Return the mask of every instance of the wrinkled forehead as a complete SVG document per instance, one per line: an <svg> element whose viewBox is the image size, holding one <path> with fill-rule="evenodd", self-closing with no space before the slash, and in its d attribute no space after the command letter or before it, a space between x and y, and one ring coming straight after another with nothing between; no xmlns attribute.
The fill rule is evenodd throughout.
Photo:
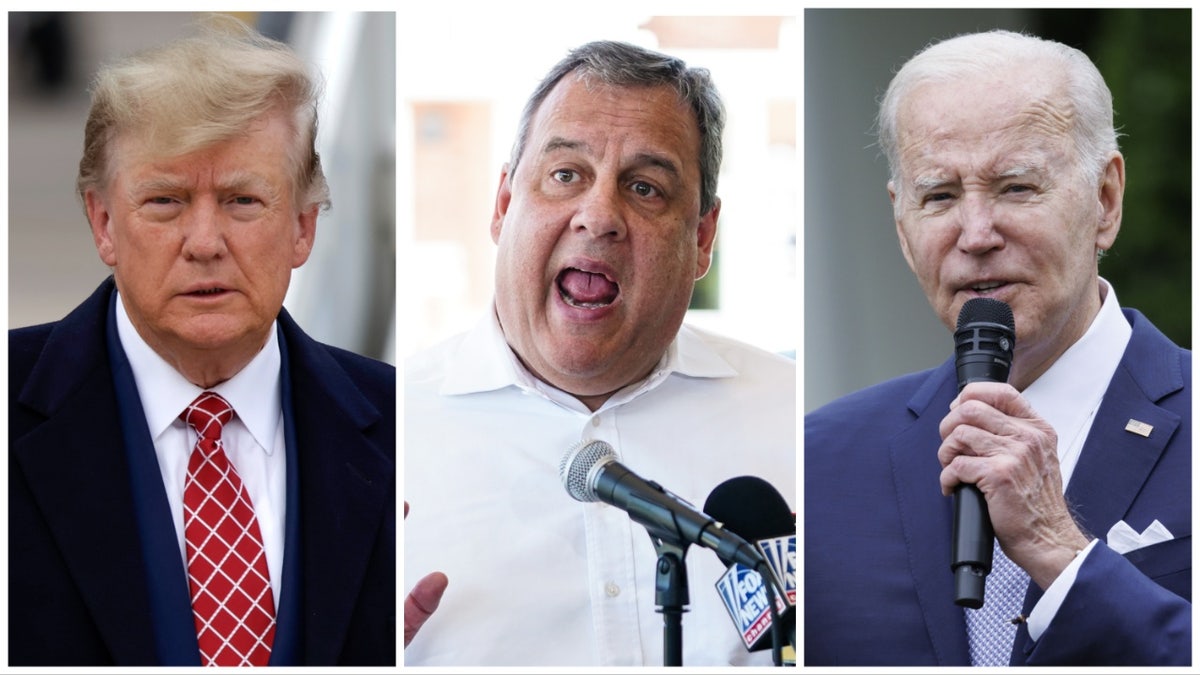
<svg viewBox="0 0 1200 675"><path fill-rule="evenodd" d="M534 158L560 148L576 148L598 157L615 148L634 155L668 155L683 170L693 173L697 182L699 174L700 132L693 112L673 88L665 85L633 86L607 84L569 75L559 82L539 108L530 130L527 153Z"/></svg>
<svg viewBox="0 0 1200 675"><path fill-rule="evenodd" d="M259 139L256 147L260 156L253 159L291 168L295 137L293 120L283 111L277 109L238 125L197 124L191 127L170 130L150 121L112 130L108 144L107 174L110 178L118 171L129 170L136 166L168 164L192 155L205 154L217 156L228 154L225 149L235 149L252 138Z"/></svg>
<svg viewBox="0 0 1200 675"><path fill-rule="evenodd" d="M897 138L900 152L901 172L908 175L915 167L911 165L950 153L968 154L978 157L994 155L1027 155L1026 162L1041 154L1058 155L1073 147L1072 132L1076 123L1076 112L1065 93L1065 82L1060 78L1038 76L1022 77L1020 73L992 73L981 77L928 80L915 87L899 106L897 121Z"/></svg>

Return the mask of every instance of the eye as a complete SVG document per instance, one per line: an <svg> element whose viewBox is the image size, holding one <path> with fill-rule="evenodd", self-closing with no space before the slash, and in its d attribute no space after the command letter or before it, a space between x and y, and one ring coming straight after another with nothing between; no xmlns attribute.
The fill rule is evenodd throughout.
<svg viewBox="0 0 1200 675"><path fill-rule="evenodd" d="M1022 184L1013 184L1006 186L1003 190L1003 192L1009 194L1021 194L1031 192L1033 191L1033 186Z"/></svg>
<svg viewBox="0 0 1200 675"><path fill-rule="evenodd" d="M249 196L236 196L231 201L235 204L241 206L251 206L256 204L260 201L257 198Z"/></svg>
<svg viewBox="0 0 1200 675"><path fill-rule="evenodd" d="M954 197L950 192L937 192L924 195L922 198L922 204L946 202L950 201Z"/></svg>
<svg viewBox="0 0 1200 675"><path fill-rule="evenodd" d="M560 183L572 183L578 179L578 173L570 169L557 169L552 172L552 176L554 180Z"/></svg>
<svg viewBox="0 0 1200 675"><path fill-rule="evenodd" d="M152 222L168 222L177 217L184 207L181 199L171 195L151 195L142 198L138 210L142 217Z"/></svg>
<svg viewBox="0 0 1200 675"><path fill-rule="evenodd" d="M654 186L644 181L636 181L630 186L634 193L641 197L647 198L651 198L659 195L659 190Z"/></svg>

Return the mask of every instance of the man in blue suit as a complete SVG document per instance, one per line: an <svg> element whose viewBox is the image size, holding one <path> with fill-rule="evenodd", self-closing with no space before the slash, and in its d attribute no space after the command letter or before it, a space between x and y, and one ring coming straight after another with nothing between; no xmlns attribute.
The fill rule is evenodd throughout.
<svg viewBox="0 0 1200 675"><path fill-rule="evenodd" d="M1190 555L1191 359L1135 310L1119 308L1114 288L1099 276L1098 257L1113 245L1120 227L1125 174L1113 126L1112 99L1099 73L1083 53L1060 44L1003 31L956 37L929 47L898 71L881 104L879 132L892 174L888 186L903 254L943 323L953 331L960 309L969 298L992 297L1010 304L1015 318L1016 346L1008 383L977 382L958 391L954 362L867 388L815 411L805 419L805 665L1187 665L1191 658ZM958 607L951 572L952 490L960 483L975 484L985 497L998 545L981 610Z"/></svg>
<svg viewBox="0 0 1200 675"><path fill-rule="evenodd" d="M99 256L113 271L96 292L60 322L9 331L9 665L395 665L395 368L312 340L281 308L292 270L305 262L313 245L318 211L328 203L328 190L315 149L317 87L301 61L286 47L238 26L229 33L215 30L106 66L95 79L78 184ZM214 424L197 424L191 413L221 400ZM204 462L224 467L211 484L203 472ZM260 620L250 634L238 628L252 612ZM227 538L225 553L211 554Z"/></svg>

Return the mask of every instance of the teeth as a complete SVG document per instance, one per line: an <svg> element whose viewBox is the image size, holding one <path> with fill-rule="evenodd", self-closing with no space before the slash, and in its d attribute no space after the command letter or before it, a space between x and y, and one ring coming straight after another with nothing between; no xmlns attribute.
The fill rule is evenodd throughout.
<svg viewBox="0 0 1200 675"><path fill-rule="evenodd" d="M560 290L560 296L570 306L578 308L593 309L605 307L612 303L604 302L579 302L564 292Z"/></svg>

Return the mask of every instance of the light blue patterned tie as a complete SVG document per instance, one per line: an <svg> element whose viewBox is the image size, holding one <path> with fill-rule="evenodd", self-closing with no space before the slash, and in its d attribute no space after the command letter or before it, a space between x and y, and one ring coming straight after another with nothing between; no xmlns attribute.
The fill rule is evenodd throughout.
<svg viewBox="0 0 1200 675"><path fill-rule="evenodd" d="M964 609L965 613L971 661L973 666L1005 666L1009 664L1017 627L1012 621L1020 613L1029 579L1025 571L1007 558L997 542L994 546L992 571L986 578L984 605L979 609Z"/></svg>

